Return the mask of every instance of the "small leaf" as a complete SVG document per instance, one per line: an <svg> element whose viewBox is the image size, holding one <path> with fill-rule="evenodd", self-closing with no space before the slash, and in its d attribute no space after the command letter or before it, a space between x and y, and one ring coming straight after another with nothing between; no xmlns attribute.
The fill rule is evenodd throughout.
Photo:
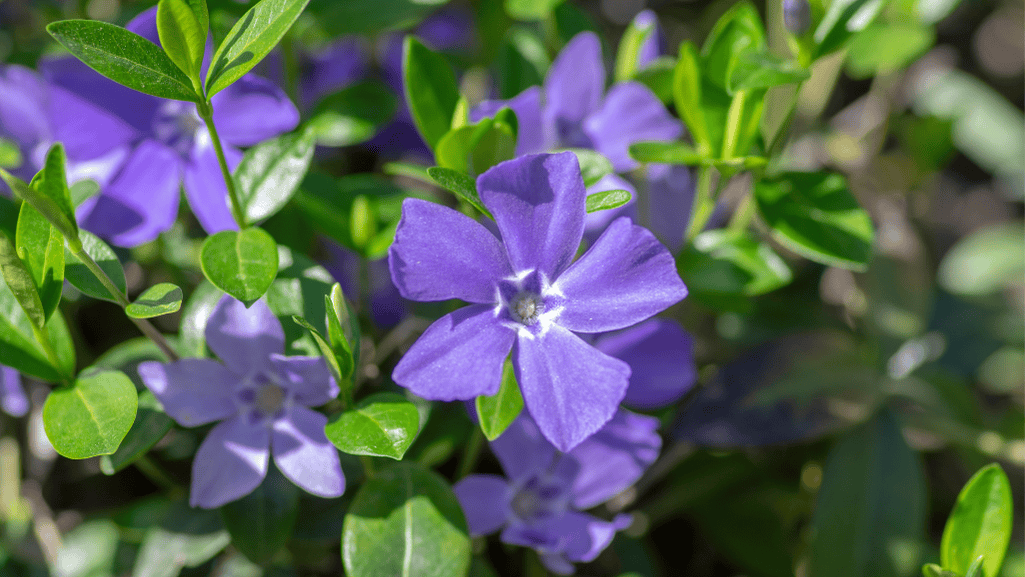
<svg viewBox="0 0 1025 577"><path fill-rule="evenodd" d="M458 87L453 70L444 57L430 50L413 36L406 36L403 51L403 78L407 103L417 128L427 144L433 149L437 147L441 137L449 131L459 96Z"/></svg>
<svg viewBox="0 0 1025 577"><path fill-rule="evenodd" d="M138 400L135 386L125 374L118 371L98 369L84 372L71 385L52 390L46 401L43 410L43 421L47 436L58 453L73 460L114 453L135 420Z"/></svg>
<svg viewBox="0 0 1025 577"><path fill-rule="evenodd" d="M756 8L749 2L744 1L734 5L718 20L703 45L701 54L703 59L705 77L716 87L729 91L731 78L738 63L745 54L753 52L763 52L766 46L764 29Z"/></svg>
<svg viewBox="0 0 1025 577"><path fill-rule="evenodd" d="M697 52L695 45L691 41L686 41L681 44L679 52L679 58L673 73L673 94L675 107L685 121L689 130L697 144L703 149L713 149L714 145L710 138L702 106L703 94L701 69Z"/></svg>
<svg viewBox="0 0 1025 577"><path fill-rule="evenodd" d="M66 324L59 310L54 313L46 325L46 330L51 346L56 353L58 362L56 367L40 344L36 340L32 322L23 310L8 285L0 277L0 364L14 368L23 373L34 376L46 382L61 382L74 373L75 365L74 347ZM0 239L5 236L0 232Z"/></svg>
<svg viewBox="0 0 1025 577"><path fill-rule="evenodd" d="M924 577L961 577L952 572L944 570L943 568L938 565L929 563L923 566L922 571Z"/></svg>
<svg viewBox="0 0 1025 577"><path fill-rule="evenodd" d="M404 397L394 393L378 393L360 401L354 408L342 413L325 426L326 437L340 450L348 454L386 457L401 460L406 451L415 439L419 429L419 413L415 405Z"/></svg>
<svg viewBox="0 0 1025 577"><path fill-rule="evenodd" d="M874 24L857 33L851 40L846 59L847 71L852 77L860 79L896 71L912 63L935 43L936 35L932 28L913 23L894 22L885 24Z"/></svg>
<svg viewBox="0 0 1025 577"><path fill-rule="evenodd" d="M632 197L630 191L619 189L603 191L587 195L586 200L586 212L590 213L617 208L626 204L630 201Z"/></svg>
<svg viewBox="0 0 1025 577"><path fill-rule="evenodd" d="M817 45L814 52L814 58L818 58L841 48L851 36L871 23L887 3L883 0L833 0L815 30L813 37Z"/></svg>
<svg viewBox="0 0 1025 577"><path fill-rule="evenodd" d="M208 99L246 74L274 48L306 7L310 0L260 0L233 26L215 52L205 82Z"/></svg>
<svg viewBox="0 0 1025 577"><path fill-rule="evenodd" d="M732 70L728 83L728 93L733 94L742 90L751 90L766 89L771 87L800 82L810 77L810 71L799 66L796 62L782 59L767 52L746 51L740 54Z"/></svg>
<svg viewBox="0 0 1025 577"><path fill-rule="evenodd" d="M314 135L310 129L302 132L283 135L263 142L247 150L234 174L243 211L248 222L256 222L266 219L279 211L294 194L308 172L314 151Z"/></svg>
<svg viewBox="0 0 1025 577"><path fill-rule="evenodd" d="M779 241L805 257L822 263L858 271L866 270L871 257L874 233L869 215L857 202L848 189L844 178L837 173L784 173L776 181L763 181L756 184L754 195L760 213Z"/></svg>
<svg viewBox="0 0 1025 577"><path fill-rule="evenodd" d="M527 21L534 21L543 20L549 17L553 10L565 0L504 0L505 12L511 17L518 20Z"/></svg>
<svg viewBox="0 0 1025 577"><path fill-rule="evenodd" d="M337 355L351 357L353 369L359 365L359 358L361 338L361 332L357 315L352 309L344 296L340 283L334 283L331 288L330 294L325 296L326 324L331 345Z"/></svg>
<svg viewBox="0 0 1025 577"><path fill-rule="evenodd" d="M584 149L568 149L577 156L585 186L588 187L593 185L606 176L614 172L611 162L602 154L592 150Z"/></svg>
<svg viewBox="0 0 1025 577"><path fill-rule="evenodd" d="M466 201L483 214L489 217L493 218L479 197L474 179L464 173L452 169L440 167L431 167L427 171L431 178L439 185L453 193L461 199Z"/></svg>
<svg viewBox="0 0 1025 577"><path fill-rule="evenodd" d="M374 81L364 81L349 86L338 92L331 94L319 102L315 108L309 125L316 135L317 144L323 146L338 147L354 145L370 139L383 126L394 117L398 105L393 91L381 83Z"/></svg>
<svg viewBox="0 0 1025 577"><path fill-rule="evenodd" d="M46 319L55 311L60 301L64 282L65 256L64 237L34 208L28 203L23 203L18 221L16 240L17 253L30 273L36 286Z"/></svg>
<svg viewBox="0 0 1025 577"><path fill-rule="evenodd" d="M4 138L0 138L0 168L7 169L15 169L20 167L24 161L23 156L19 147L16 143Z"/></svg>
<svg viewBox="0 0 1025 577"><path fill-rule="evenodd" d="M0 272L6 285L29 320L37 329L41 329L46 323L46 317L40 297L30 272L18 255L14 244L5 233L0 232Z"/></svg>
<svg viewBox="0 0 1025 577"><path fill-rule="evenodd" d="M292 535L299 513L299 490L297 486L282 475L276 466L270 466L266 476L259 486L251 493L220 508L223 523L231 536L232 545L244 554L250 561L260 564L269 563L285 545Z"/></svg>
<svg viewBox="0 0 1025 577"><path fill-rule="evenodd" d="M640 51L644 43L653 32L655 27L653 21L643 26L639 26L636 19L630 23L620 39L614 70L614 82L618 83L632 80L637 71Z"/></svg>
<svg viewBox="0 0 1025 577"><path fill-rule="evenodd" d="M129 88L157 97L194 102L198 102L200 97L192 86L191 80L180 70L160 47L143 37L109 23L87 20L67 20L50 23L46 30L77 58L104 76Z"/></svg>
<svg viewBox="0 0 1025 577"><path fill-rule="evenodd" d="M157 28L161 46L170 59L192 82L195 89L200 89L200 76L206 41L206 33L191 6L184 0L160 0L156 17Z"/></svg>
<svg viewBox="0 0 1025 577"><path fill-rule="evenodd" d="M347 384L348 380L352 373L352 360L350 355L346 358L341 358L337 356L331 346L319 331L305 319L297 315L292 315L293 322L306 329L310 332L333 377L340 386Z"/></svg>
<svg viewBox="0 0 1025 577"><path fill-rule="evenodd" d="M100 188L97 182L90 179L86 179L77 182L70 187L70 193L72 206L77 207L85 201L99 193Z"/></svg>
<svg viewBox="0 0 1025 577"><path fill-rule="evenodd" d="M475 405L481 429L487 439L492 442L503 433L521 413L524 405L523 399L515 375L515 371L510 358L507 358L504 364L502 378L499 390L494 396L478 396L475 401Z"/></svg>
<svg viewBox="0 0 1025 577"><path fill-rule="evenodd" d="M267 290L276 277L279 264L277 246L273 238L261 229L253 227L238 231L224 231L214 234L204 242L201 253L201 263L204 274L215 286L249 306L261 297Z"/></svg>
<svg viewBox="0 0 1025 577"><path fill-rule="evenodd" d="M78 229L70 200L65 173L64 148L58 143L52 146L47 154L45 166L33 177L32 181L29 185L0 168L0 175L9 186L16 196L29 203L35 208L71 242L75 242L78 237Z"/></svg>
<svg viewBox="0 0 1025 577"><path fill-rule="evenodd" d="M164 413L160 404L151 391L145 390L138 395L138 403L137 414L134 422L115 452L109 455L103 455L100 459L100 467L102 472L107 475L113 475L128 466L151 449L158 442L164 437L174 424L172 419ZM163 360L162 355L156 359Z"/></svg>
<svg viewBox="0 0 1025 577"><path fill-rule="evenodd" d="M342 535L342 556L346 573L352 577L377 577L403 575L422 577L447 577L467 575L471 561L471 545L461 507L451 489L439 475L412 463L400 462L393 465L366 481L357 493L345 518Z"/></svg>
<svg viewBox="0 0 1025 577"><path fill-rule="evenodd" d="M83 251L92 258L113 282L122 293L126 294L126 281L123 267L112 249L102 239L84 230L79 233ZM70 250L66 248L65 257L66 264L65 277L68 282L83 293L91 297L112 302L118 302L87 266L79 260Z"/></svg>
<svg viewBox="0 0 1025 577"><path fill-rule="evenodd" d="M766 244L753 239L748 233L723 230L711 230L699 234L690 245L679 254L676 261L679 273L690 292L691 297L713 308L724 310L743 311L751 307L751 297L774 291L790 283L792 279L792 273L784 261Z"/></svg>
<svg viewBox="0 0 1025 577"><path fill-rule="evenodd" d="M639 162L650 162L693 166L702 164L706 157L689 145L681 142L638 142L628 146L631 157Z"/></svg>
<svg viewBox="0 0 1025 577"><path fill-rule="evenodd" d="M959 574L967 574L980 556L984 558L982 562L983 574L987 577L998 575L1010 539L1012 527L1012 500L1010 484L1006 475L997 463L982 468L969 480L961 491L944 529L940 551L941 564L945 568Z"/></svg>
<svg viewBox="0 0 1025 577"><path fill-rule="evenodd" d="M127 306L125 311L128 316L134 318L150 318L176 312L180 309L183 298L182 290L177 286L171 283L160 283L146 290L132 303Z"/></svg>

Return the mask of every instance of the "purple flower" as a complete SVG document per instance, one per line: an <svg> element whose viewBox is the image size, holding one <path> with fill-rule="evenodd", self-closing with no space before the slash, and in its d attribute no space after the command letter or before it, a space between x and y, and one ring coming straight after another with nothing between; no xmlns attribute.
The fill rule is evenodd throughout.
<svg viewBox="0 0 1025 577"><path fill-rule="evenodd" d="M40 69L50 81L122 117L134 129L132 150L120 171L99 195L83 203L77 211L82 226L120 246L131 247L151 240L170 227L176 218L182 184L192 210L207 233L237 228L230 211L226 188L210 137L193 104L157 98L128 89L104 78L74 58L62 57L40 61ZM213 97L214 119L230 168L234 169L243 156L238 147L250 146L293 129L299 124L299 113L283 92L268 80L249 74ZM143 13L128 23L127 29L158 43L154 8ZM81 137L97 137L91 131Z"/></svg>
<svg viewBox="0 0 1025 577"><path fill-rule="evenodd" d="M21 417L28 413L29 406L29 402L21 382L20 376L17 370L9 367L0 365L0 408L6 413L14 417Z"/></svg>
<svg viewBox="0 0 1025 577"><path fill-rule="evenodd" d="M498 392L503 364L510 352L527 408L547 439L566 452L602 427L614 414L627 389L630 369L624 362L602 353L573 334L606 332L632 326L681 300L687 294L670 254L651 233L623 218L615 220L579 260L572 262L583 235L585 191L575 154L567 153L524 156L496 165L477 178L476 185L482 201L494 216L501 240L483 225L447 207L417 199L407 199L388 258L393 281L405 298L418 301L437 301L457 298L472 304L440 318L432 324L395 367L393 380L422 397L438 400L465 400Z"/></svg>
<svg viewBox="0 0 1025 577"><path fill-rule="evenodd" d="M689 391L696 382L697 374L693 356L693 340L674 320L655 318L618 332L604 334L595 339L594 346L604 353L624 361L629 365L631 370L630 383L623 401L626 405L642 409L656 409L677 400Z"/></svg>
<svg viewBox="0 0 1025 577"><path fill-rule="evenodd" d="M247 310L241 302L225 295L215 306L205 330L207 344L222 362L206 359L185 359L167 364L148 362L139 365L139 373L144 383L162 403L167 414L184 427L223 421L211 430L194 457L190 504L210 509L238 499L252 492L266 476L270 453L281 472L302 489L321 497L338 497L346 487L337 451L323 433L328 417L307 407L322 405L335 398L340 390L321 357L283 356L285 341L281 324L261 299Z"/></svg>
<svg viewBox="0 0 1025 577"><path fill-rule="evenodd" d="M516 420L491 446L507 478L495 475L470 475L455 485L454 490L465 513L471 534L484 535L502 529L501 540L506 543L534 548L550 571L560 574L573 574L572 562L589 562L608 546L617 531L630 525L629 515L619 515L609 522L580 511L599 505L632 485L658 456L662 441L656 432L658 419L620 410L608 424L569 453L561 454L543 438L535 424L525 415Z"/></svg>

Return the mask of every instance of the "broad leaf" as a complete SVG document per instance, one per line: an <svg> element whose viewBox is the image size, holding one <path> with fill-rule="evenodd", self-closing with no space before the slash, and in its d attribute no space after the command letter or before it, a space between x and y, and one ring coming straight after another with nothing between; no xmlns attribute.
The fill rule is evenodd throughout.
<svg viewBox="0 0 1025 577"><path fill-rule="evenodd" d="M186 0L160 0L156 17L157 27L160 43L169 58L190 80L197 91L201 88L200 76L206 41L206 31L197 17L195 12Z"/></svg>
<svg viewBox="0 0 1025 577"><path fill-rule="evenodd" d="M282 475L276 466L270 466L266 476L259 486L251 493L220 508L223 523L231 536L232 545L255 563L265 564L275 557L292 535L299 513L299 495L300 491L296 485Z"/></svg>
<svg viewBox="0 0 1025 577"><path fill-rule="evenodd" d="M83 251L91 257L113 282L123 295L126 291L126 280L123 267L112 249L103 240L84 230L79 233ZM66 249L65 256L66 265L65 276L69 283L83 293L91 297L112 302L118 302L87 266L72 253L70 249Z"/></svg>
<svg viewBox="0 0 1025 577"><path fill-rule="evenodd" d="M327 424L325 431L328 439L340 450L348 454L387 457L400 460L414 440L419 430L419 413L415 405L404 397L394 393L378 393L364 399L353 408L342 413Z"/></svg>
<svg viewBox="0 0 1025 577"><path fill-rule="evenodd" d="M138 405L136 417L131 427L115 452L109 455L103 455L100 459L100 467L102 472L107 475L112 475L128 466L140 457L144 455L158 442L164 437L174 424L173 420L163 411L161 405L151 391L145 390L138 395ZM151 360L165 360L159 354Z"/></svg>
<svg viewBox="0 0 1025 577"><path fill-rule="evenodd" d="M959 574L968 574L976 559L982 556L982 574L986 577L997 577L1010 540L1012 525L1012 498L1010 484L1006 475L998 464L994 463L979 470L966 484L960 493L944 529L940 552L941 563L944 568Z"/></svg>
<svg viewBox="0 0 1025 577"><path fill-rule="evenodd" d="M246 151L234 174L238 187L239 199L247 222L258 222L271 216L280 210L294 194L308 172L314 151L314 136L311 130L287 134L264 142Z"/></svg>
<svg viewBox="0 0 1025 577"><path fill-rule="evenodd" d="M324 146L337 147L352 145L367 141L383 126L392 119L397 108L397 101L393 91L378 81L364 81L349 86L340 91L328 96L316 105L309 126L315 133L317 144Z"/></svg>
<svg viewBox="0 0 1025 577"><path fill-rule="evenodd" d="M586 212L590 213L617 208L626 204L630 201L632 197L630 191L619 189L603 191L587 195L586 200Z"/></svg>
<svg viewBox="0 0 1025 577"><path fill-rule="evenodd" d="M215 52L205 81L206 95L208 99L236 81L248 72L274 48L306 7L310 0L260 0L233 26Z"/></svg>
<svg viewBox="0 0 1025 577"><path fill-rule="evenodd" d="M218 288L249 306L264 294L276 277L279 261L277 246L273 238L263 230L255 227L251 227L240 231L222 231L208 238L203 245L201 255L201 263L204 274Z"/></svg>
<svg viewBox="0 0 1025 577"><path fill-rule="evenodd" d="M693 298L713 308L744 311L751 307L751 297L767 293L789 284L792 279L792 273L784 261L769 246L750 237L748 233L723 230L712 230L701 233L677 257L677 268Z"/></svg>
<svg viewBox="0 0 1025 577"><path fill-rule="evenodd" d="M14 241L8 237L6 233L0 231L0 275L31 323L38 329L42 328L46 322L46 317L41 300L31 273L24 263L18 256Z"/></svg>
<svg viewBox="0 0 1025 577"><path fill-rule="evenodd" d="M833 0L815 30L813 37L817 45L813 56L817 58L841 48L851 36L871 23L881 11L886 4L885 0Z"/></svg>
<svg viewBox="0 0 1025 577"><path fill-rule="evenodd" d="M34 281L46 318L53 314L59 304L64 282L65 257L64 238L37 210L27 203L23 203L18 221L15 246L18 254Z"/></svg>
<svg viewBox="0 0 1025 577"><path fill-rule="evenodd" d="M127 306L125 311L128 316L134 318L150 318L176 312L180 309L183 298L182 290L177 286L171 283L159 283L143 292L136 300Z"/></svg>
<svg viewBox="0 0 1025 577"><path fill-rule="evenodd" d="M520 414L524 406L523 399L515 375L515 371L510 358L507 358L504 364L502 378L499 390L494 396L478 396L475 401L475 406L481 429L487 439L492 441L499 437Z"/></svg>
<svg viewBox="0 0 1025 577"><path fill-rule="evenodd" d="M97 369L83 372L71 385L54 389L47 398L43 411L43 421L47 436L59 454L72 459L83 459L99 455L111 454L116 450L135 420L138 400L135 386L125 374L118 371Z"/></svg>
<svg viewBox="0 0 1025 577"><path fill-rule="evenodd" d="M443 135L449 131L459 95L458 87L453 70L444 57L428 49L416 37L408 36L404 40L403 61L403 78L407 103L417 128L429 146L434 149Z"/></svg>
<svg viewBox="0 0 1025 577"><path fill-rule="evenodd" d="M886 24L874 24L857 33L850 41L846 62L848 74L855 78L864 79L898 70L912 63L935 43L936 35L931 27L910 23L890 23Z"/></svg>
<svg viewBox="0 0 1025 577"><path fill-rule="evenodd" d="M145 38L120 27L105 22L86 20L67 20L51 23L46 30L76 57L101 74L120 84L141 92L162 98L197 102L201 99L192 86L192 82L174 63L162 49Z"/></svg>
<svg viewBox="0 0 1025 577"><path fill-rule="evenodd" d="M483 214L492 219L491 215L479 197L474 179L462 172L444 167L433 167L428 169L428 173L435 182L461 199L467 202Z"/></svg>
<svg viewBox="0 0 1025 577"><path fill-rule="evenodd" d="M14 368L23 373L34 376L44 381L56 383L69 378L73 375L75 367L74 347L65 322L59 310L52 315L45 328L51 345L56 354L58 363L54 365L40 344L36 340L31 322L5 281L0 278L0 364Z"/></svg>
<svg viewBox="0 0 1025 577"><path fill-rule="evenodd" d="M342 537L342 557L347 574L353 577L374 577L393 576L442 577L465 576L468 572L471 560L470 542L463 513L450 487L436 474L412 463L399 462L366 481L354 498L344 522Z"/></svg>

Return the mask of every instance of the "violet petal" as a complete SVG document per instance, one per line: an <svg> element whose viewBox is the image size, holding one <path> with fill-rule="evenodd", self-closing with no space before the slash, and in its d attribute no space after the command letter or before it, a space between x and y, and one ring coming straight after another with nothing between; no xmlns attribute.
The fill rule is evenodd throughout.
<svg viewBox="0 0 1025 577"><path fill-rule="evenodd" d="M650 89L637 82L627 82L612 86L599 110L584 121L583 129L590 136L595 148L611 161L616 171L621 172L631 170L639 164L630 157L628 149L631 144L641 141L675 141L682 133L682 124L670 115L662 103Z"/></svg>
<svg viewBox="0 0 1025 577"><path fill-rule="evenodd" d="M284 92L270 81L252 74L247 74L214 96L211 103L214 110L214 120L219 135L225 144L240 147L249 147L281 134L292 131L299 124L299 111Z"/></svg>
<svg viewBox="0 0 1025 577"><path fill-rule="evenodd" d="M328 498L341 496L345 488L345 479L341 468L337 449L327 440L324 430L328 420L325 415L304 407L298 406L292 408L290 416L276 421L273 427L272 451L275 463L282 473L294 483L311 494Z"/></svg>
<svg viewBox="0 0 1025 577"><path fill-rule="evenodd" d="M472 535L485 535L495 532L505 524L509 515L508 507L505 496L508 491L508 482L502 477L495 475L469 475L458 482L453 488L455 494L464 512L469 530Z"/></svg>
<svg viewBox="0 0 1025 577"><path fill-rule="evenodd" d="M191 427L225 419L237 413L233 395L239 377L214 360L189 358L166 364L152 361L143 362L138 367L138 372L143 382L153 393L164 407L164 411L182 426Z"/></svg>
<svg viewBox="0 0 1025 577"><path fill-rule="evenodd" d="M545 106L544 113L545 124L557 127L562 144L566 146L580 146L582 143L574 142L572 137L567 140L567 130L574 131L579 129L584 119L598 109L605 90L606 75L600 40L594 32L583 32L573 37L559 53L546 75L544 85Z"/></svg>
<svg viewBox="0 0 1025 577"><path fill-rule="evenodd" d="M660 424L657 418L619 410L613 418L599 431L578 445L570 454L581 466L573 481L573 506L580 510L586 510L603 503L634 484L648 467L658 458L662 440L656 432Z"/></svg>
<svg viewBox="0 0 1025 577"><path fill-rule="evenodd" d="M252 492L264 479L267 473L270 439L270 431L261 424L249 424L239 415L216 425L200 445L193 462L190 505L194 507L215 508L240 498Z"/></svg>
<svg viewBox="0 0 1025 577"><path fill-rule="evenodd" d="M600 336L595 343L596 347L603 352L626 362L631 368L630 384L623 402L630 406L645 409L659 408L678 399L691 389L696 382L697 374L693 356L693 339L675 321L653 318L619 332Z"/></svg>
<svg viewBox="0 0 1025 577"><path fill-rule="evenodd" d="M295 396L295 400L301 405L311 407L322 405L337 397L340 390L338 385L332 376L323 357L291 356L272 354L269 359L285 382L281 383Z"/></svg>
<svg viewBox="0 0 1025 577"><path fill-rule="evenodd" d="M273 370L269 355L284 353L284 335L280 322L271 311L264 300L258 300L247 309L243 303L225 294L215 306L206 325L205 335L208 346L216 354L232 373L242 376L260 372L269 372Z"/></svg>

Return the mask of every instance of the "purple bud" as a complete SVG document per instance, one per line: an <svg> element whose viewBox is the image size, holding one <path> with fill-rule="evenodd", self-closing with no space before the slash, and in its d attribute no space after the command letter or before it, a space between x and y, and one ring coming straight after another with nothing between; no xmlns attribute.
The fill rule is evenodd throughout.
<svg viewBox="0 0 1025 577"><path fill-rule="evenodd" d="M783 0L783 15L785 27L794 35L802 35L810 28L811 20L810 6L807 0Z"/></svg>

